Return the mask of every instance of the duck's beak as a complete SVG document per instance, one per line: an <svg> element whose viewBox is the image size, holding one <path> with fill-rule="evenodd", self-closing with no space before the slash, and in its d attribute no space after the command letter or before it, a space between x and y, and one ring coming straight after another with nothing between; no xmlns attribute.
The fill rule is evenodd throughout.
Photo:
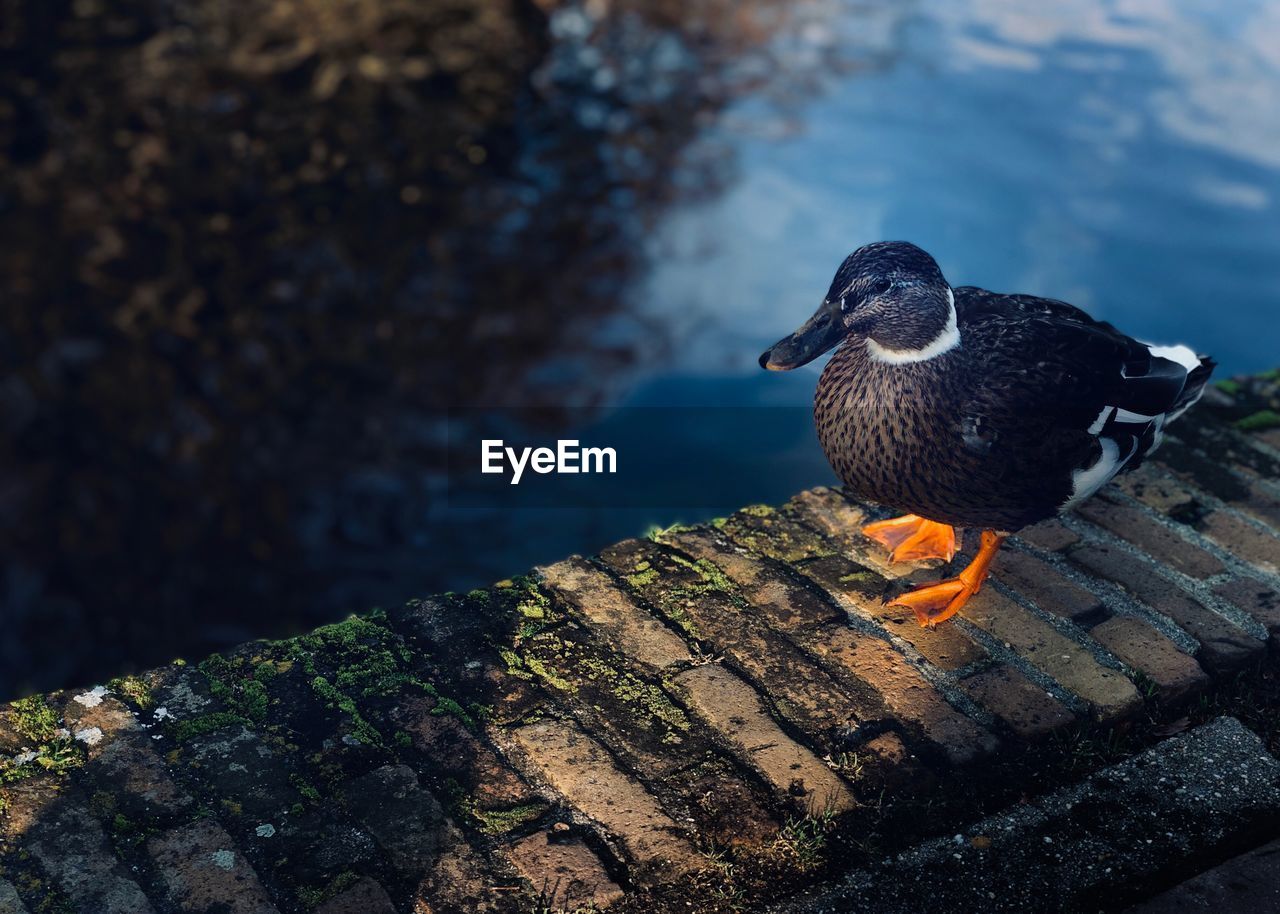
<svg viewBox="0 0 1280 914"><path fill-rule="evenodd" d="M759 361L761 367L771 370L790 370L808 363L836 346L844 338L846 331L841 316L839 303L825 300L812 317L794 333L782 339L761 355Z"/></svg>

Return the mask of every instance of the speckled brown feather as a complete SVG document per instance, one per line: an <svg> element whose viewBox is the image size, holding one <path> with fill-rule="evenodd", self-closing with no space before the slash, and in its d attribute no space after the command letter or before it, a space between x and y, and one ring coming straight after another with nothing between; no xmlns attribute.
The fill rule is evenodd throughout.
<svg viewBox="0 0 1280 914"><path fill-rule="evenodd" d="M833 356L821 376L814 402L819 439L838 476L857 496L944 523L1011 531L1056 514L1072 493L1072 472L1098 460L1099 441L1087 428L1105 405L1125 406L1138 389L1121 371L1126 365L1143 374L1152 362L1147 347L1065 303L1021 295L1000 295L965 286L954 290L961 345L928 361L889 365L871 358L863 336L850 334ZM1131 469L1155 443L1153 431L1144 440L1133 439ZM1177 405L1183 393L1181 380L1167 392L1159 391L1165 411Z"/></svg>

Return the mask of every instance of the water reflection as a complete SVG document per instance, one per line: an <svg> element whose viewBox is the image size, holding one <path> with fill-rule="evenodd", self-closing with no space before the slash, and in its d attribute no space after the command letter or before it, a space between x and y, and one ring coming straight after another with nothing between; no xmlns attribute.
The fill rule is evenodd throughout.
<svg viewBox="0 0 1280 914"><path fill-rule="evenodd" d="M562 405L605 399L628 370L671 345L665 326L632 309L630 292L648 263L644 240L670 203L711 199L734 174L730 148L690 145L730 101L748 92L790 97L806 90L810 72L844 56L803 37L835 7L777 2L529 3L522 0L257 0L253 2L77 0L23 4L0 24L0 266L6 287L0 335L0 401L6 430L0 467L3 570L0 694L76 681L306 624L453 583L471 548L502 555L501 533L473 523L470 538L442 527L435 509L442 406L518 401ZM811 60L777 57L769 42L786 34Z"/></svg>

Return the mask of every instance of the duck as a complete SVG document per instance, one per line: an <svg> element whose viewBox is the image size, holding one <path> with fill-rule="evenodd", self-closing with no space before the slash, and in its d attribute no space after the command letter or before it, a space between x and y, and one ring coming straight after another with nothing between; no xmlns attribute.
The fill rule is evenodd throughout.
<svg viewBox="0 0 1280 914"><path fill-rule="evenodd" d="M1025 527L1074 509L1121 473L1133 470L1160 445L1165 428L1199 400L1216 362L1185 345L1156 345L1135 339L1066 302L1024 294L1002 294L971 286L951 287L932 255L908 241L881 241L860 247L842 261L819 308L801 327L766 350L758 361L766 370L793 370L835 349L819 378L813 402L818 441L848 493L905 513L863 526L862 533L890 551L890 561L952 560L957 550L957 527L981 530L978 553L957 575L907 591L889 603L911 609L921 625L931 627L952 617L979 591L1004 540Z"/></svg>

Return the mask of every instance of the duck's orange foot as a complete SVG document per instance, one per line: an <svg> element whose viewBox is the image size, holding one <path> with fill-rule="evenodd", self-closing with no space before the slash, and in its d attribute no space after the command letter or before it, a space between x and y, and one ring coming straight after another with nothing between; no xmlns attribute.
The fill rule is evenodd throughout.
<svg viewBox="0 0 1280 914"><path fill-rule="evenodd" d="M891 550L891 562L899 562L938 558L948 561L954 556L957 546L956 534L952 526L936 522L914 515L905 516L867 524L862 529L863 534Z"/></svg>
<svg viewBox="0 0 1280 914"><path fill-rule="evenodd" d="M982 533L980 549L971 563L955 577L932 584L922 586L905 593L888 604L912 608L922 627L932 627L956 614L974 594L978 593L989 572L990 565L1005 537L988 529Z"/></svg>
<svg viewBox="0 0 1280 914"><path fill-rule="evenodd" d="M924 585L903 594L889 603L890 606L902 606L912 609L922 627L933 627L955 615L977 591L977 587L971 586L960 578L956 577L932 584Z"/></svg>

